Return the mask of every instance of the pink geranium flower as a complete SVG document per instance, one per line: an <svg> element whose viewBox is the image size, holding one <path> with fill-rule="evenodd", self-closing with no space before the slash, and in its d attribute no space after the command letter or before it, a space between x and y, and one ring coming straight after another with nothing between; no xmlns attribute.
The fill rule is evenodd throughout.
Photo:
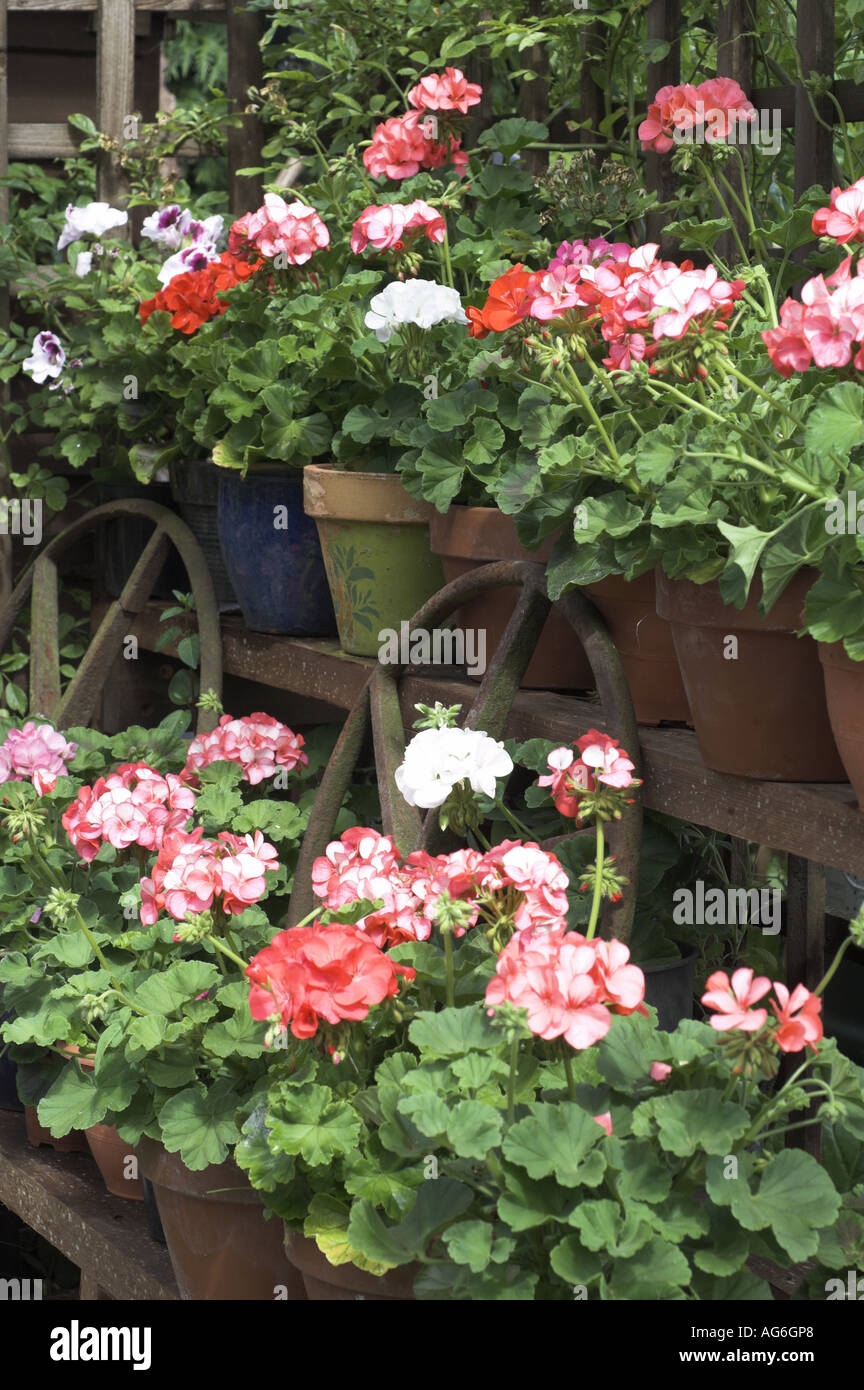
<svg viewBox="0 0 864 1390"><path fill-rule="evenodd" d="M766 1008L752 1008L771 989L771 981L764 977L754 977L753 969L741 967L734 972L730 980L724 971L714 972L708 979L706 992L702 997L702 1004L717 1011L709 1019L710 1025L718 1031L737 1029L744 1031L755 1031L761 1028L767 1020L768 1014Z"/></svg>
<svg viewBox="0 0 864 1390"><path fill-rule="evenodd" d="M305 739L271 716L260 712L236 719L227 714L222 716L216 729L208 733L196 736L190 743L183 776L187 781L193 779L198 770L216 761L231 761L243 768L243 781L255 785L274 776L279 768L291 771L308 765L308 757L302 750Z"/></svg>
<svg viewBox="0 0 864 1390"><path fill-rule="evenodd" d="M121 851L134 844L149 850L159 850L165 835L186 825L195 802L195 793L174 774L163 776L147 764L124 764L108 777L99 778L95 784L80 788L75 800L62 815L61 822L80 858L87 862L93 861L103 843L109 843Z"/></svg>
<svg viewBox="0 0 864 1390"><path fill-rule="evenodd" d="M791 1053L801 1051L808 1045L816 1053L816 1045L824 1035L821 1017L822 1000L801 984L797 985L790 995L788 988L780 982L774 981L774 989L780 1004L779 1009L774 1000L770 1001L779 1025L774 1035L775 1040L782 1051Z"/></svg>
<svg viewBox="0 0 864 1390"><path fill-rule="evenodd" d="M73 759L78 745L67 742L65 738L48 724L37 725L34 721L29 721L20 729L10 729L4 742L0 747L0 782L29 780L33 781L37 772L43 777L65 775L67 771L67 763Z"/></svg>
<svg viewBox="0 0 864 1390"><path fill-rule="evenodd" d="M859 179L845 190L837 186L831 190L829 207L818 209L812 220L812 230L816 235L832 237L838 244L853 244L864 241L864 179Z"/></svg>
<svg viewBox="0 0 864 1390"><path fill-rule="evenodd" d="M477 84L468 82L461 70L447 66L443 74L428 74L408 94L409 105L419 110L442 111L456 111L466 114L470 107L479 103L482 97L482 88Z"/></svg>

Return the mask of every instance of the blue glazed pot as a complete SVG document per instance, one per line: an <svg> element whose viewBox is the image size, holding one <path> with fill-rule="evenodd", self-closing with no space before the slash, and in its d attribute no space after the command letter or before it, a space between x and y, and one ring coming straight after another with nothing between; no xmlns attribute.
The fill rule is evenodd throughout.
<svg viewBox="0 0 864 1390"><path fill-rule="evenodd" d="M219 537L223 558L247 626L254 631L295 636L329 636L337 629L315 522L304 513L302 472L287 470L250 471L245 478L233 472L225 472L219 482Z"/></svg>

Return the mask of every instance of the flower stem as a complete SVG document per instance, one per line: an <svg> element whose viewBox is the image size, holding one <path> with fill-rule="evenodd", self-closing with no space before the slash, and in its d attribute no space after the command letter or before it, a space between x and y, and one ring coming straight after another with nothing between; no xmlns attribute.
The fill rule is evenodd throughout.
<svg viewBox="0 0 864 1390"><path fill-rule="evenodd" d="M453 956L452 933L449 928L443 932L446 973L446 1007L454 1007L455 1001L454 960Z"/></svg>
<svg viewBox="0 0 864 1390"><path fill-rule="evenodd" d="M563 1057L564 1069L567 1082L568 1096L571 1101L575 1101L576 1097L571 1054L566 1050Z"/></svg>
<svg viewBox="0 0 864 1390"><path fill-rule="evenodd" d="M596 821L596 851L594 885L591 913L588 928L586 932L586 940L592 940L597 928L602 897L602 873L605 861L605 845L603 824L599 817Z"/></svg>
<svg viewBox="0 0 864 1390"><path fill-rule="evenodd" d="M445 228L445 234L443 240L440 244L444 272L446 284L453 289L454 285L453 275L449 247L449 238Z"/></svg>
<svg viewBox="0 0 864 1390"><path fill-rule="evenodd" d="M853 942L853 939L850 933L842 943L822 980L813 992L815 995L820 996L825 990L832 979L838 968L846 951Z"/></svg>
<svg viewBox="0 0 864 1390"><path fill-rule="evenodd" d="M519 1037L514 1037L511 1042L510 1061L510 1066L508 1082L507 1100L508 1124L513 1125L515 1116L515 1086L519 1047Z"/></svg>
<svg viewBox="0 0 864 1390"><path fill-rule="evenodd" d="M620 459L616 449L599 416L588 396L582 383L572 367L568 363L567 372L574 385L578 395L588 414L598 429L607 447L610 456L615 465L620 465Z"/></svg>
<svg viewBox="0 0 864 1390"><path fill-rule="evenodd" d="M244 960L215 936L210 936L209 939L211 943L217 950L230 959L241 968L245 974L248 962Z"/></svg>
<svg viewBox="0 0 864 1390"><path fill-rule="evenodd" d="M518 820L509 810L504 803L502 799L499 797L495 799L495 804L510 825L514 828L521 838L531 838L531 831Z"/></svg>

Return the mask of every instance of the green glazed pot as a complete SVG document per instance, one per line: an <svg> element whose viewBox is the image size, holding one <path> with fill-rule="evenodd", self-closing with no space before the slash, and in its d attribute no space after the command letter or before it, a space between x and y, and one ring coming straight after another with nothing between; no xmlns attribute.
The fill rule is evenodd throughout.
<svg viewBox="0 0 864 1390"><path fill-rule="evenodd" d="M431 505L409 496L398 475L367 472L344 472L328 466L309 465L304 468L304 509L316 522L335 613L341 647L347 654L376 657L389 629L398 632L400 623L409 619L445 583L441 560L430 552L429 521L434 510Z"/></svg>

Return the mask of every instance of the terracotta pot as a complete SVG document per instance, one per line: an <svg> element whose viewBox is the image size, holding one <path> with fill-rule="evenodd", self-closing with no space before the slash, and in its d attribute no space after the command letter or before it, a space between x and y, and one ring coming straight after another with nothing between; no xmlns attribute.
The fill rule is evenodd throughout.
<svg viewBox="0 0 864 1390"><path fill-rule="evenodd" d="M137 1174L137 1162L133 1147L121 1138L115 1126L106 1124L97 1124L88 1128L85 1132L90 1151L98 1167L106 1188L112 1195L136 1201L144 1201L141 1181ZM131 1157L134 1176L128 1175Z"/></svg>
<svg viewBox="0 0 864 1390"><path fill-rule="evenodd" d="M652 570L631 581L615 575L584 588L603 618L621 658L634 706L637 722L656 725L666 721L693 723L677 659L671 628L657 613L655 576Z"/></svg>
<svg viewBox="0 0 864 1390"><path fill-rule="evenodd" d="M266 1219L259 1197L244 1174L231 1160L196 1172L187 1169L177 1154L168 1153L160 1143L143 1136L137 1147L141 1173L152 1185L172 1265L182 1299L197 1301L286 1299L293 1302L307 1298L302 1279L283 1252L281 1223L276 1218Z"/></svg>
<svg viewBox="0 0 864 1390"><path fill-rule="evenodd" d="M309 1301L407 1301L413 1299L413 1283L419 1266L413 1264L399 1267L381 1276L374 1276L352 1264L332 1265L314 1241L302 1235L285 1230L285 1251L291 1262L301 1273Z"/></svg>
<svg viewBox="0 0 864 1390"><path fill-rule="evenodd" d="M765 619L757 611L762 586L756 581L743 611L724 604L716 582L699 586L687 580L671 580L657 570L657 612L672 624L675 646L703 758L709 767L725 773L768 780L825 782L846 780L830 727L817 648L811 638L794 636L803 625L803 605L815 573L802 571L795 576Z"/></svg>
<svg viewBox="0 0 864 1390"><path fill-rule="evenodd" d="M556 537L549 537L537 551L527 551L520 545L513 520L495 508L454 506L444 515L434 512L430 521L430 539L433 552L441 557L446 581L450 582L489 563L506 560L533 562L546 565ZM521 684L526 688L584 690L593 688L595 682L585 653L569 623L554 613L548 617ZM486 632L486 662L490 661L518 601L519 589L511 588L488 591L463 605L454 617L460 628ZM480 681L481 672L471 678Z"/></svg>
<svg viewBox="0 0 864 1390"><path fill-rule="evenodd" d="M378 634L388 629L397 631L445 583L440 559L432 554L429 542L429 521L435 510L427 503L410 497L397 474L345 471L326 466L306 465L303 480L305 513L316 521L342 649L351 655L376 656L384 640Z"/></svg>
<svg viewBox="0 0 864 1390"><path fill-rule="evenodd" d="M847 776L855 791L859 806L864 808L864 663L849 659L841 642L832 644L817 643L824 677L828 711L832 730Z"/></svg>
<svg viewBox="0 0 864 1390"><path fill-rule="evenodd" d="M47 1128L39 1123L36 1106L26 1105L25 1110L25 1123L28 1140L34 1146L49 1145L59 1152L75 1152L90 1153L85 1132L74 1129L61 1138L55 1138Z"/></svg>

